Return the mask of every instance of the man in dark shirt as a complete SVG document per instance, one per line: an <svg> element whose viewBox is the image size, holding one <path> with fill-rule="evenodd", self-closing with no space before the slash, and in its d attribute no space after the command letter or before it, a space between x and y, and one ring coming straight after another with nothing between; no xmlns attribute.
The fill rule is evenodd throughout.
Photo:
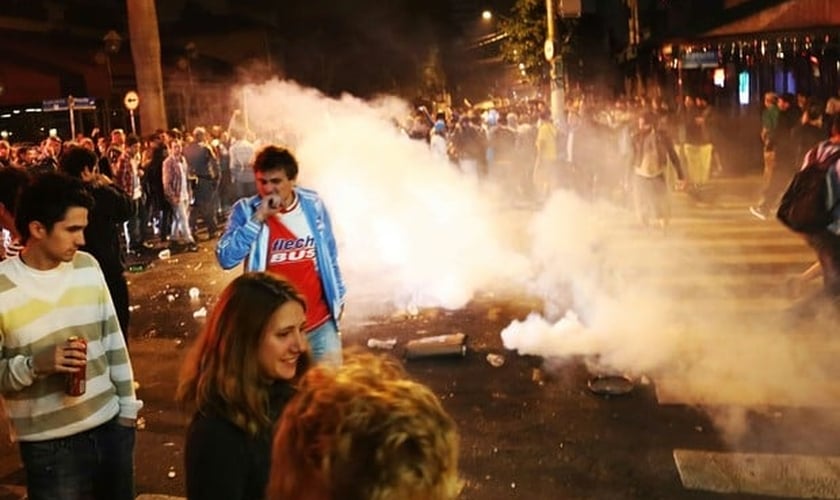
<svg viewBox="0 0 840 500"><path fill-rule="evenodd" d="M130 319L128 286L124 274L124 259L120 244L120 229L131 213L131 201L129 195L117 188L109 178L98 171L98 161L94 153L80 146L71 146L62 154L59 166L60 171L68 175L82 180L95 202L94 207L88 212L88 224L84 231L85 245L80 249L93 255L99 263L106 281L127 346Z"/></svg>
<svg viewBox="0 0 840 500"><path fill-rule="evenodd" d="M817 103L810 104L806 111L804 117L793 102L795 98L792 94L786 94L779 98L779 107L780 111L776 139L776 152L777 164L770 181L763 193L759 204L750 207L750 212L756 217L765 221L777 206L786 187L795 173L799 170L806 153L818 143L828 138L822 125L822 107Z"/></svg>
<svg viewBox="0 0 840 500"><path fill-rule="evenodd" d="M772 135L773 152L775 156L774 167L769 173L769 179L764 188L757 204L750 207L750 213L762 220L766 220L769 214L774 208L791 177L801 162L801 158L796 158L797 150L793 132L801 122L802 113L796 105L794 94L783 94L777 98L778 115L776 127Z"/></svg>
<svg viewBox="0 0 840 500"><path fill-rule="evenodd" d="M195 209L193 213L202 218L208 232L208 240L216 237L218 230L216 219L216 214L219 207L218 189L219 179L219 170L218 161L210 145L206 142L207 136L206 130L202 127L197 127L193 133L193 141L184 147L184 154L191 174L198 178L193 192L195 201Z"/></svg>

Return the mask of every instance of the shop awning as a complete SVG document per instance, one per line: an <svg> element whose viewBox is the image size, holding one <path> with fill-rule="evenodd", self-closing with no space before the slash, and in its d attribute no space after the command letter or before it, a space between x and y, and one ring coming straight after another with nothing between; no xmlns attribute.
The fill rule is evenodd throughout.
<svg viewBox="0 0 840 500"><path fill-rule="evenodd" d="M770 32L787 32L834 26L840 26L840 11L837 0L789 0L778 5L773 6L701 34L699 38L712 38Z"/></svg>

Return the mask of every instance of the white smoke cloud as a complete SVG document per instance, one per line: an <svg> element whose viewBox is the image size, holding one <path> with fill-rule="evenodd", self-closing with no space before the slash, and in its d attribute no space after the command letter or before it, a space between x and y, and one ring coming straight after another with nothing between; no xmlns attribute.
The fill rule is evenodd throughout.
<svg viewBox="0 0 840 500"><path fill-rule="evenodd" d="M248 116L251 123L292 148L302 167L298 183L318 190L327 202L339 240L341 265L348 285L349 314L370 312L369 308L385 304L457 308L466 304L477 290L489 288L496 281L506 282L528 275L528 260L517 252L495 204L492 192L461 176L453 166L433 159L425 143L407 140L393 124L392 119L404 120L410 110L405 103L394 98L382 98L370 104L350 96L334 99L287 81L275 81L262 85L248 87Z"/></svg>
<svg viewBox="0 0 840 500"><path fill-rule="evenodd" d="M253 127L292 147L301 165L300 184L317 189L327 201L339 239L342 268L348 284L349 313L361 316L387 307L430 306L461 308L480 290L517 289L542 299L544 309L509 325L501 334L506 348L547 358L588 357L598 369L678 381L686 399L723 396L757 408L783 395L816 395L812 380L826 373L813 365L813 353L798 346L778 319L745 315L732 291L701 278L715 273L715 249L705 251L677 233L640 232L627 209L585 201L568 192L556 191L538 214L510 209L511 186L477 185L448 164L435 162L424 143L405 139L391 121L405 119L411 108L399 99L385 97L369 103L350 96L330 98L290 82L278 81L248 87L247 115ZM744 416L725 413L718 421L723 427L737 422L733 433L744 429ZM604 161L620 165L625 161L604 145ZM765 295L779 294L777 287L764 288Z"/></svg>

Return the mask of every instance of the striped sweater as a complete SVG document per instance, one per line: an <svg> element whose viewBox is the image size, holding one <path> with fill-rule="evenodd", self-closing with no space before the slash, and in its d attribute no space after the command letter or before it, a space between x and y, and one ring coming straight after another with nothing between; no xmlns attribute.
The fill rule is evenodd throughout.
<svg viewBox="0 0 840 500"><path fill-rule="evenodd" d="M69 436L95 427L117 416L135 419L142 404L134 394L132 368L108 290L98 263L89 253L77 252L72 262L64 263L49 271L38 271L27 266L17 257L0 262L0 390L6 401L7 411L20 441L39 441ZM64 391L66 375L61 373L37 378L29 367L31 356L44 348L63 343L71 336L78 336L87 339L86 393L78 397L67 396Z"/></svg>

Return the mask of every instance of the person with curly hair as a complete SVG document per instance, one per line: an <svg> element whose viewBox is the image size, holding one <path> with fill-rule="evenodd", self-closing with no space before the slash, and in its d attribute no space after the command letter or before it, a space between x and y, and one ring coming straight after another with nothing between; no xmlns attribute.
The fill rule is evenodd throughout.
<svg viewBox="0 0 840 500"><path fill-rule="evenodd" d="M231 282L222 293L203 331L192 348L182 367L176 398L195 410L187 432L185 448L186 490L190 500L263 500L268 479L272 434L279 415L294 393L296 379L305 372L310 363L305 334L305 301L288 282L267 273L245 273Z"/></svg>
<svg viewBox="0 0 840 500"><path fill-rule="evenodd" d="M395 361L371 355L350 355L342 366L317 365L302 378L298 393L284 412L275 435L270 482L266 498L270 500L447 500L456 498L462 486L458 471L458 433L455 423L429 388L410 379Z"/></svg>

